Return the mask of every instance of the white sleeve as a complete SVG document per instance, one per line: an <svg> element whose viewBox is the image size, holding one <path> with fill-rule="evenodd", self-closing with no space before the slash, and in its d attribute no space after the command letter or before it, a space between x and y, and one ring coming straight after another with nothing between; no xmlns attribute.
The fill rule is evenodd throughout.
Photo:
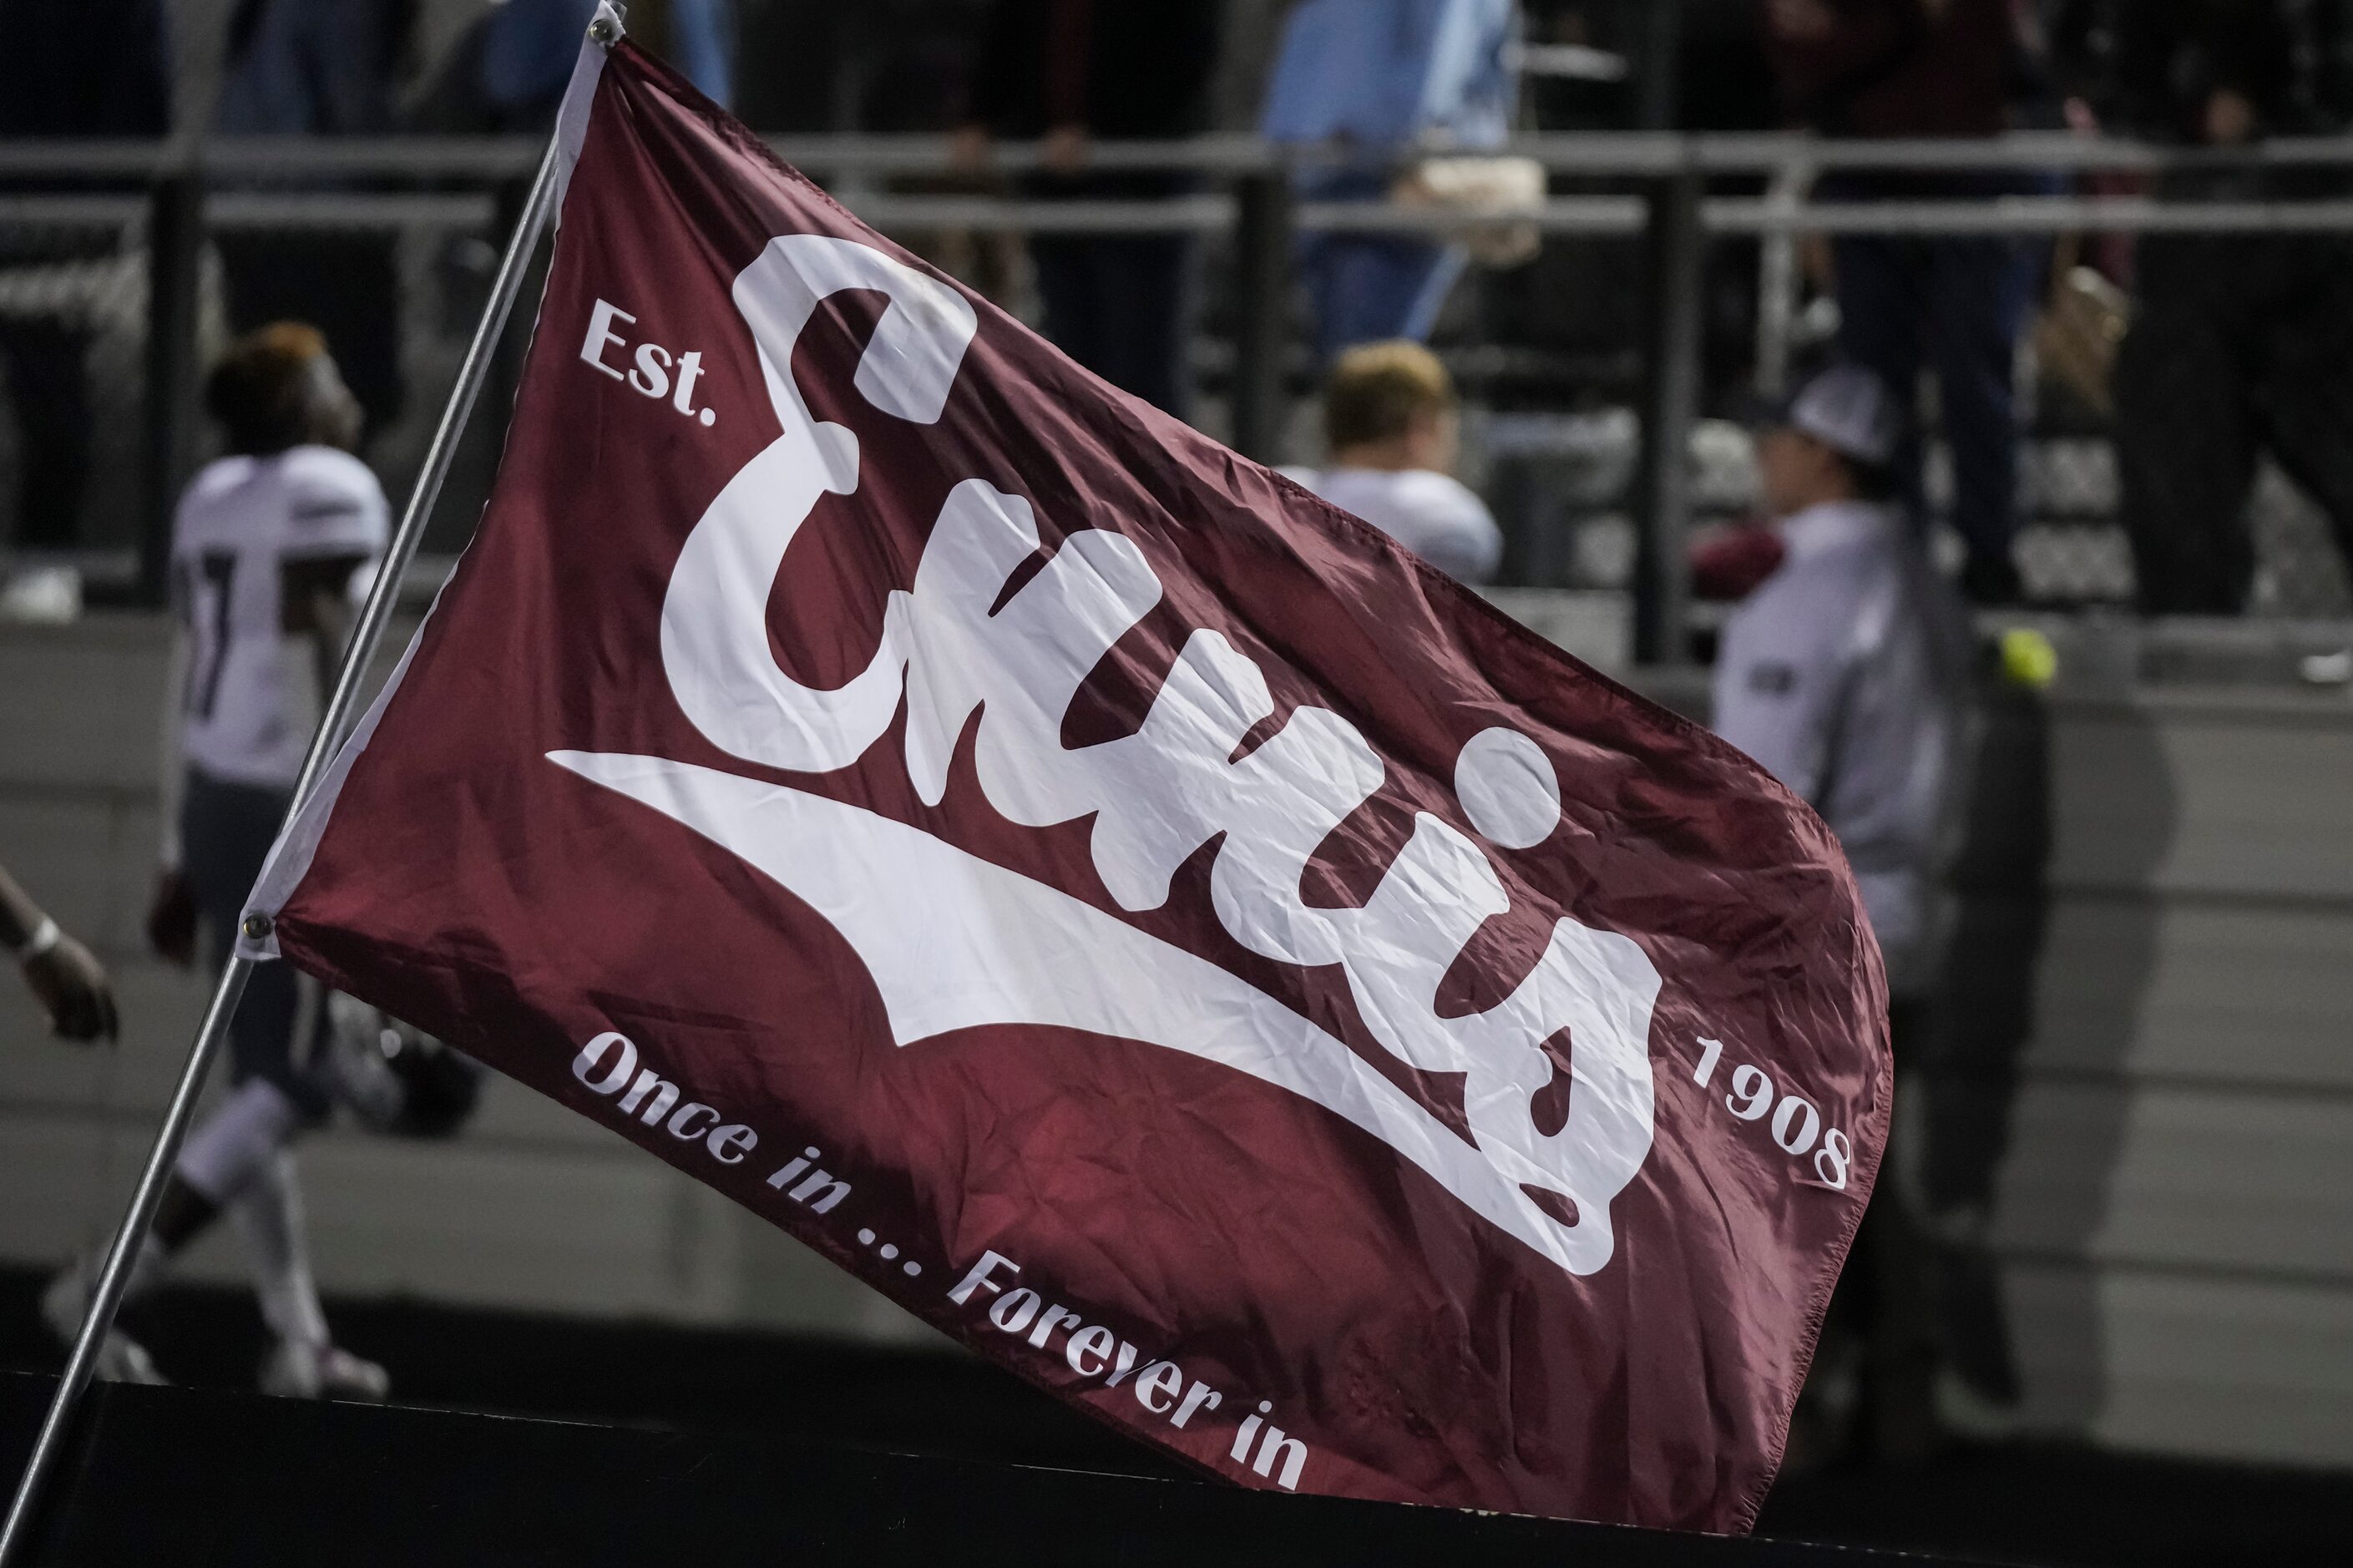
<svg viewBox="0 0 2353 1568"><path fill-rule="evenodd" d="M1819 808L1825 785L1842 666L1836 644L1827 644L1787 607L1768 601L1751 601L1728 624L1715 674L1713 727L1718 735L1747 754L1793 793Z"/></svg>
<svg viewBox="0 0 2353 1568"><path fill-rule="evenodd" d="M293 560L377 555L384 550L389 532L388 502L372 473L353 458L337 462L308 465L290 476L288 523L283 555Z"/></svg>
<svg viewBox="0 0 2353 1568"><path fill-rule="evenodd" d="M1491 512L1478 495L1449 476L1429 476L1437 482L1416 486L1410 505L1414 517L1405 529L1406 542L1433 565L1462 583L1476 584L1491 581L1501 563L1504 538Z"/></svg>
<svg viewBox="0 0 2353 1568"><path fill-rule="evenodd" d="M1462 568L1452 573L1460 581L1472 584L1483 584L1493 580L1501 566L1504 541L1500 529L1484 505L1481 502L1474 516L1467 521L1461 535Z"/></svg>

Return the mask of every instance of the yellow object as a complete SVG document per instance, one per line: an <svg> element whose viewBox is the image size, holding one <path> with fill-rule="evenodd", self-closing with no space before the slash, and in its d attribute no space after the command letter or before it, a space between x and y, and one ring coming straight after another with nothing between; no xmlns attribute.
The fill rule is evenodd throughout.
<svg viewBox="0 0 2353 1568"><path fill-rule="evenodd" d="M2059 662L2052 644L2042 633L2030 628L2017 627L2002 632L1999 644L2003 679L2013 685L2037 690L2047 688L2055 677Z"/></svg>

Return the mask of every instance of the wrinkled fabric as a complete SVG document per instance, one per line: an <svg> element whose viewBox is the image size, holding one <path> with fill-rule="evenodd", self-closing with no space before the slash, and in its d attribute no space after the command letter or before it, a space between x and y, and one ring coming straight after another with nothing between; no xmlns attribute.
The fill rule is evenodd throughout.
<svg viewBox="0 0 2353 1568"><path fill-rule="evenodd" d="M597 80L499 479L478 535L388 688L282 841L256 896L277 952L591 1117L758 1213L984 1356L1207 1473L1257 1487L1719 1531L1746 1529L1771 1481L1815 1330L1876 1172L1890 1105L1883 975L1850 872L1820 821L1735 750L1567 658L1366 526L1077 368L1029 331L868 230L626 44Z"/></svg>

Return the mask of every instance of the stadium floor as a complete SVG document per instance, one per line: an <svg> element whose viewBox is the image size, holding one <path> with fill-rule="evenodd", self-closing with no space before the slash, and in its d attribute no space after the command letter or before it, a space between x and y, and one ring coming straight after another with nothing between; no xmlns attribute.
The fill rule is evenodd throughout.
<svg viewBox="0 0 2353 1568"><path fill-rule="evenodd" d="M459 1309L395 1300L330 1302L341 1340L393 1370L396 1396L405 1404L842 1445L1141 1476L1176 1476L1177 1468L1057 1405L1010 1376L951 1350L882 1348L765 1333ZM1783 1481L1767 1506L1759 1534L2034 1564L2209 1564L2331 1560L2353 1531L2353 1476L2116 1454L2055 1442L1958 1447L1917 1470L1832 1469ZM168 1373L198 1387L248 1388L264 1341L249 1296L225 1288L181 1287L160 1291L128 1318ZM40 1277L24 1268L0 1268L0 1370L52 1371L63 1361L39 1327L34 1308Z"/></svg>

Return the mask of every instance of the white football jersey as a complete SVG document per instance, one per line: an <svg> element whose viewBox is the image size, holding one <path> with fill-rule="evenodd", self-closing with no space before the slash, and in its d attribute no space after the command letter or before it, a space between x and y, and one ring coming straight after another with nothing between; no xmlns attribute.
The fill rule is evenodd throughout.
<svg viewBox="0 0 2353 1568"><path fill-rule="evenodd" d="M208 464L184 491L175 514L172 559L174 599L191 642L182 721L183 752L187 764L222 782L287 787L295 783L315 720L318 699L307 638L282 632L281 569L289 562L360 556L373 563L387 546L388 503L373 472L356 458L330 447L303 445L269 457L230 457ZM353 591L359 592L370 574L355 573Z"/></svg>

